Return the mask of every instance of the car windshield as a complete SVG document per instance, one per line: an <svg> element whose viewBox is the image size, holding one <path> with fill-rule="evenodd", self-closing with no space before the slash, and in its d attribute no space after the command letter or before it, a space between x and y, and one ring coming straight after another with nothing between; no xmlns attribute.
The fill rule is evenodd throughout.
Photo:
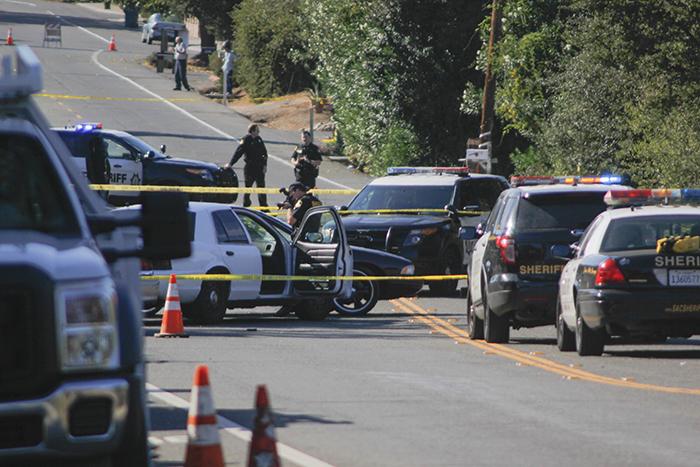
<svg viewBox="0 0 700 467"><path fill-rule="evenodd" d="M700 213L696 216L680 216L676 215L650 216L642 216L611 221L603 240L601 252L634 250L656 249L658 239L673 236L700 236Z"/></svg>
<svg viewBox="0 0 700 467"><path fill-rule="evenodd" d="M66 193L42 146L34 139L23 134L3 133L0 137L0 230L29 230L62 235L79 235L80 228Z"/></svg>
<svg viewBox="0 0 700 467"><path fill-rule="evenodd" d="M406 209L443 209L451 200L454 189L453 186L399 186L367 185L353 200L349 206L349 210L360 210L391 209L395 210Z"/></svg>
<svg viewBox="0 0 700 467"><path fill-rule="evenodd" d="M149 152L147 151L153 151L156 158L165 157L165 156L155 149L147 144L143 141L127 133L122 139L135 149L143 156Z"/></svg>
<svg viewBox="0 0 700 467"><path fill-rule="evenodd" d="M522 200L518 207L516 225L519 230L572 229L583 229L588 226L593 219L607 208L603 201L603 193L577 193L573 195L568 195L564 193L557 193L556 195L546 196L535 196L531 198Z"/></svg>

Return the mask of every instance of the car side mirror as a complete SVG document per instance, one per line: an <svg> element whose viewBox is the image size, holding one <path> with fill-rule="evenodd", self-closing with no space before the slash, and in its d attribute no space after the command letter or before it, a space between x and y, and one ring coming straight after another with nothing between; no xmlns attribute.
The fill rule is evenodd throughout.
<svg viewBox="0 0 700 467"><path fill-rule="evenodd" d="M144 156L144 158L154 158L156 154L155 153L153 150L148 150Z"/></svg>
<svg viewBox="0 0 700 467"><path fill-rule="evenodd" d="M553 257L560 259L568 260L572 258L574 250L571 246L567 245L553 245L550 250Z"/></svg>
<svg viewBox="0 0 700 467"><path fill-rule="evenodd" d="M157 260L162 259L173 259L189 257L191 253L190 230L190 217L188 213L188 196L183 193L146 192L142 194L142 207L140 212L121 213L117 216L113 213L105 214L90 214L87 219L93 235L109 233L120 227L127 227L132 226L141 227L143 242L143 248L138 250L119 250L111 248L101 249L102 254L109 263L121 258L132 257L139 257Z"/></svg>
<svg viewBox="0 0 700 467"><path fill-rule="evenodd" d="M166 152L166 145L164 144L163 143L160 147L160 149L161 153L165 154Z"/></svg>
<svg viewBox="0 0 700 467"><path fill-rule="evenodd" d="M459 228L458 236L460 240L473 240L477 238L476 228L472 226L463 226Z"/></svg>

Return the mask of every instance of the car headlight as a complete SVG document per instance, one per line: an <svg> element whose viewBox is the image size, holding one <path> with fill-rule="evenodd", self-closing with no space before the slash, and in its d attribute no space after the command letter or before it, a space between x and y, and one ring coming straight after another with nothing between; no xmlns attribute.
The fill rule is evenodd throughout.
<svg viewBox="0 0 700 467"><path fill-rule="evenodd" d="M404 246L413 246L419 244L424 238L435 234L439 230L435 227L429 227L431 228L417 229L411 230L406 237L404 241Z"/></svg>
<svg viewBox="0 0 700 467"><path fill-rule="evenodd" d="M400 275L414 275L415 273L415 268L413 264L411 264L403 267L400 272Z"/></svg>
<svg viewBox="0 0 700 467"><path fill-rule="evenodd" d="M207 169L203 169L187 168L186 171L187 173L198 176L206 180L213 181L214 177L212 173L208 170Z"/></svg>
<svg viewBox="0 0 700 467"><path fill-rule="evenodd" d="M56 298L58 327L58 351L63 372L102 369L117 369L120 363L118 331L116 319L116 309L117 301L115 287L111 279L106 278L99 281L78 283L65 286L58 289Z"/></svg>

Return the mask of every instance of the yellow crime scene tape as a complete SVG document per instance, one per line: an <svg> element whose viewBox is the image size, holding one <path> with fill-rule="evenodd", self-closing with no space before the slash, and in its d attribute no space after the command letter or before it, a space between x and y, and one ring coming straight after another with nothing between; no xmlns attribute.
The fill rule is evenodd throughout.
<svg viewBox="0 0 700 467"><path fill-rule="evenodd" d="M256 194L260 193L269 194L279 194L279 188L213 187L191 186L133 185L105 184L89 184L90 188L94 190L104 190L134 192L173 192L219 194L229 194L233 193ZM389 214L412 213L445 213L445 209L383 209L361 210L338 210L342 214ZM309 191L315 194L355 195L359 190L345 189L314 189ZM273 214L287 213L285 211L272 206L263 207L253 207L251 208ZM478 216L489 213L487 211L455 211L460 215Z"/></svg>
<svg viewBox="0 0 700 467"><path fill-rule="evenodd" d="M131 192L172 192L195 193L224 194L238 193L253 194L263 193L266 194L279 194L279 188L215 187L191 186L172 186L150 185L131 185L109 184L89 184L90 188L94 190L105 190ZM349 195L356 194L359 190L345 189L314 189L309 191L316 194L328 194Z"/></svg>
<svg viewBox="0 0 700 467"><path fill-rule="evenodd" d="M408 276L309 276L287 275L245 274L175 274L177 280L218 281L237 281L244 280L277 281L315 281L319 282L330 281L346 281L350 280L355 281L377 281L400 280L415 280L432 281L469 279L467 274L440 275ZM141 276L141 280L168 280L171 275L153 275L151 276Z"/></svg>

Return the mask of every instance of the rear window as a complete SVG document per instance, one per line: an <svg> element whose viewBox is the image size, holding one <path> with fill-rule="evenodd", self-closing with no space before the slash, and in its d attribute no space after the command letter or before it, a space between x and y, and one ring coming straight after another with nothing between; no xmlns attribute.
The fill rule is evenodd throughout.
<svg viewBox="0 0 700 467"><path fill-rule="evenodd" d="M74 131L57 131L58 134L66 145L74 157L80 157L87 158L87 155L90 153L89 144L90 137Z"/></svg>
<svg viewBox="0 0 700 467"><path fill-rule="evenodd" d="M656 248L658 239L673 236L700 236L700 215L696 216L643 216L625 219L619 219L611 222L604 237L601 249L602 252L652 249Z"/></svg>
<svg viewBox="0 0 700 467"><path fill-rule="evenodd" d="M42 146L34 139L22 134L2 133L0 137L0 230L32 230L52 234L80 234L80 228L64 187Z"/></svg>
<svg viewBox="0 0 700 467"><path fill-rule="evenodd" d="M573 196L559 193L552 196L536 196L528 199L522 198L518 208L516 224L517 228L521 230L566 229L585 229L595 217L607 208L603 201L604 193L583 195L579 194Z"/></svg>

